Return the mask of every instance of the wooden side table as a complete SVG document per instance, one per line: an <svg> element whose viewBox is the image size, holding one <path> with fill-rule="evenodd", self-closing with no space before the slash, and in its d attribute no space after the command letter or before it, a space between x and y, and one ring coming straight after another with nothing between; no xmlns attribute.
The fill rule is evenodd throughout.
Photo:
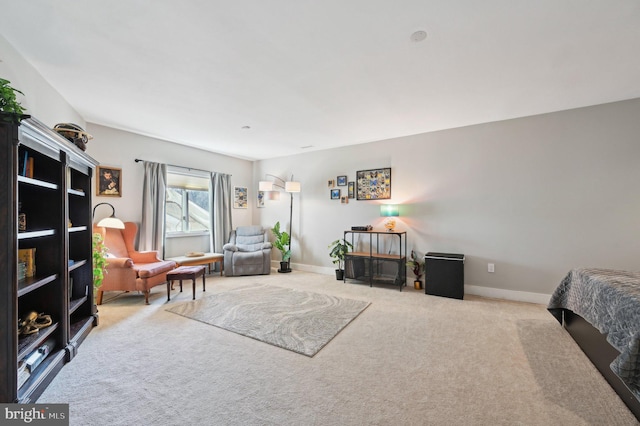
<svg viewBox="0 0 640 426"><path fill-rule="evenodd" d="M182 292L182 280L192 280L193 294L193 300L195 300L196 286L196 278L202 275L203 293L205 290L205 266L182 266L166 273L167 287L168 302L170 299L170 293L173 286L173 280L179 280L180 286L180 292Z"/></svg>

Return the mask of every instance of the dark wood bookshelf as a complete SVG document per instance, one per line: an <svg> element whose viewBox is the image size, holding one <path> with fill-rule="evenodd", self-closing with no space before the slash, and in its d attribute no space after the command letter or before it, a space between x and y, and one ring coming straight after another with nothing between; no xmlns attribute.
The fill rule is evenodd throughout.
<svg viewBox="0 0 640 426"><path fill-rule="evenodd" d="M0 403L33 403L68 361L73 359L81 343L97 323L96 309L93 303L91 181L97 162L70 142L34 118L27 118L19 124L0 122L0 202L4 207L0 220ZM18 335L19 320L30 312L50 315L54 323L28 335ZM46 346L48 352L40 363L26 363L33 353ZM19 369L20 365L33 369L19 386ZM34 249L22 253L29 267L22 269L19 264L18 252L23 249ZM19 232L18 227L19 213L22 219ZM25 159L32 159L27 169Z"/></svg>

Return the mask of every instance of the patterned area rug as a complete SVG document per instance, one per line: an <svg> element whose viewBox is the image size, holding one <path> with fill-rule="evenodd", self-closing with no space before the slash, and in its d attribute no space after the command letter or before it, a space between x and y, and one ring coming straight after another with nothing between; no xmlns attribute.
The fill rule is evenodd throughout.
<svg viewBox="0 0 640 426"><path fill-rule="evenodd" d="M237 289L204 297L198 300L171 307L165 310L245 336L308 356L312 357L339 333L347 325L369 306L369 302L360 301L268 285L257 285Z"/></svg>

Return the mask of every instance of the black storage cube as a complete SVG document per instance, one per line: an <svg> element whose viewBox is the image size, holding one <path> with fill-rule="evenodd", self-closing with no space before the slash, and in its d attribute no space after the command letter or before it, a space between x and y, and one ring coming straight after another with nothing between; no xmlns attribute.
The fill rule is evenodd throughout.
<svg viewBox="0 0 640 426"><path fill-rule="evenodd" d="M454 298L459 299L463 299L464 293L464 254L458 254L429 252L425 256L425 294Z"/></svg>

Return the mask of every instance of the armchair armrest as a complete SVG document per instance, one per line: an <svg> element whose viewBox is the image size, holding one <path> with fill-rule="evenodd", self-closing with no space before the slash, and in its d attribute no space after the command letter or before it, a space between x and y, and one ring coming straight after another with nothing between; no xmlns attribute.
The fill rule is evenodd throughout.
<svg viewBox="0 0 640 426"><path fill-rule="evenodd" d="M227 251L231 251L235 252L239 250L238 249L236 245L229 243L228 243L223 246L223 250Z"/></svg>
<svg viewBox="0 0 640 426"><path fill-rule="evenodd" d="M133 266L133 260L129 258L122 258L108 257L106 258L107 264L107 268L132 268Z"/></svg>
<svg viewBox="0 0 640 426"><path fill-rule="evenodd" d="M263 242L262 249L268 249L272 248L272 243L270 242L265 242L264 244Z"/></svg>
<svg viewBox="0 0 640 426"><path fill-rule="evenodd" d="M158 257L158 251L144 251L142 252L131 252L129 253L132 259L135 263L152 263L162 261Z"/></svg>

